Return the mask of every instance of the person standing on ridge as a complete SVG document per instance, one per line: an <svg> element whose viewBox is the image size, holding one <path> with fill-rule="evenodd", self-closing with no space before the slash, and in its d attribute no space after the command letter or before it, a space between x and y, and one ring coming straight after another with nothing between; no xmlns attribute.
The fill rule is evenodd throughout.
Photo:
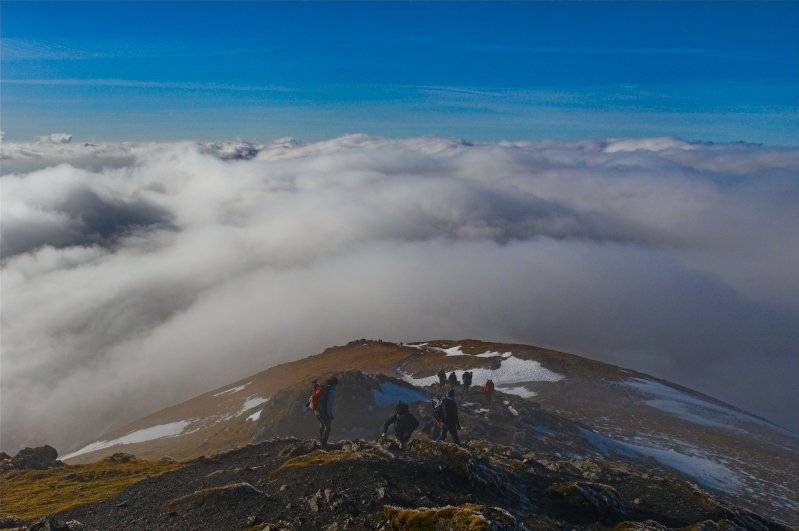
<svg viewBox="0 0 799 531"><path fill-rule="evenodd" d="M456 445L460 444L457 430L462 428L459 421L457 404L454 397L456 392L452 388L447 392L447 396L443 401L443 407L444 419L440 423L441 433L438 441L445 441L448 432L450 432L453 440Z"/></svg>
<svg viewBox="0 0 799 531"><path fill-rule="evenodd" d="M340 381L334 376L326 381L326 385L319 386L316 379L313 383L313 389L311 397L305 405L314 411L315 416L320 424L320 443L323 448L326 448L328 439L332 428L331 421L334 419L333 410L335 395L335 387Z"/></svg>
<svg viewBox="0 0 799 531"><path fill-rule="evenodd" d="M388 418L383 425L381 438L385 438L390 425L394 424L396 437L399 443L399 449L404 449L405 444L409 441L413 432L419 427L419 422L410 411L408 406L405 402L399 401L395 410L395 414Z"/></svg>
<svg viewBox="0 0 799 531"><path fill-rule="evenodd" d="M454 389L458 384L459 383L456 375L454 371L449 375L449 384L451 389Z"/></svg>
<svg viewBox="0 0 799 531"><path fill-rule="evenodd" d="M463 372L462 379L464 387L463 394L464 397L468 395L469 389L472 383L472 371Z"/></svg>
<svg viewBox="0 0 799 531"><path fill-rule="evenodd" d="M490 379L484 384L485 400L486 403L490 403L494 392L494 382Z"/></svg>
<svg viewBox="0 0 799 531"><path fill-rule="evenodd" d="M438 371L437 375L439 379L439 386L440 388L444 388L446 384L446 381L447 377L445 372L443 368Z"/></svg>

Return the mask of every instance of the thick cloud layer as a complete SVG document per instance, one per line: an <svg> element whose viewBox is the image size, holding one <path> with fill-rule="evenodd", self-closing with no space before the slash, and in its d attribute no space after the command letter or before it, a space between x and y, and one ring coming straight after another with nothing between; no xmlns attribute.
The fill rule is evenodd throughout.
<svg viewBox="0 0 799 531"><path fill-rule="evenodd" d="M242 142L131 145L17 144L3 145L2 213L2 449L48 441L63 451L141 416L279 363L363 336L401 341L465 337L548 346L652 373L706 392L799 432L797 375L799 350L799 150L745 145L702 145L669 138L471 144L444 138L383 139L356 135L306 145L289 139L255 145Z"/></svg>

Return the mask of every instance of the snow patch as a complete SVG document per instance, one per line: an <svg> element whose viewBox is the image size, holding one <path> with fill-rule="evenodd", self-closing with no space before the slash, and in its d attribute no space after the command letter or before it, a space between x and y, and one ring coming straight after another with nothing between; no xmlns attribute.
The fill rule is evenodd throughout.
<svg viewBox="0 0 799 531"><path fill-rule="evenodd" d="M498 387L499 390L505 393L509 394L513 394L519 396L523 398L529 398L533 397L537 395L537 393L529 390L522 386L516 386L512 387Z"/></svg>
<svg viewBox="0 0 799 531"><path fill-rule="evenodd" d="M238 416L251 409L270 400L270 398L254 397L253 399L252 397L245 401L240 411L236 416Z"/></svg>
<svg viewBox="0 0 799 531"><path fill-rule="evenodd" d="M500 357L507 358L511 356L513 354L510 352L501 353L494 351L489 351L476 355L476 357L486 358L495 357Z"/></svg>
<svg viewBox="0 0 799 531"><path fill-rule="evenodd" d="M386 406L395 404L400 400L407 403L429 400L429 396L425 393L399 386L392 383L388 382L381 385L381 390L374 390L373 393L374 400L377 406Z"/></svg>
<svg viewBox="0 0 799 531"><path fill-rule="evenodd" d="M735 491L740 484L739 475L722 464L702 455L698 452L693 455L659 447L641 445L618 441L604 437L593 432L579 428L588 441L602 452L606 454L611 452L632 457L651 457L662 464L666 465L692 476L699 482L707 486L731 492Z"/></svg>
<svg viewBox="0 0 799 531"><path fill-rule="evenodd" d="M251 421L257 421L260 417L261 414L263 410L259 410L249 416L248 416L246 420Z"/></svg>
<svg viewBox="0 0 799 531"><path fill-rule="evenodd" d="M230 393L234 393L238 392L242 390L248 385L253 382L248 382L243 385L223 391L219 393L212 395L212 397L220 396L221 395Z"/></svg>
<svg viewBox="0 0 799 531"><path fill-rule="evenodd" d="M181 434L191 421L183 420L180 421L151 427L136 431L114 440L108 441L99 441L91 444L81 449L61 457L62 460L67 459L90 452L110 447L115 445L134 444L167 437L173 437Z"/></svg>
<svg viewBox="0 0 799 531"><path fill-rule="evenodd" d="M732 431L741 431L741 427L735 426L736 422L749 422L768 427L789 435L797 437L794 433L751 415L733 410L727 407L701 399L657 382L641 378L633 378L623 383L626 387L631 387L641 392L658 398L643 401L645 404L678 417L682 419L696 424L719 427Z"/></svg>
<svg viewBox="0 0 799 531"><path fill-rule="evenodd" d="M502 384L508 384L538 381L561 381L563 376L547 369L537 362L532 360L524 360L509 354L501 363L498 369L475 368L470 370L473 374L473 382L477 385L491 378L498 387ZM434 375L429 377L417 378L407 374L403 374L403 378L410 383L419 386L426 386L438 384L438 377ZM464 371L460 371L460 379Z"/></svg>
<svg viewBox="0 0 799 531"><path fill-rule="evenodd" d="M464 353L460 350L461 346L457 344L456 346L446 349L435 347L436 349L441 351L445 353L445 356L467 356L470 354Z"/></svg>

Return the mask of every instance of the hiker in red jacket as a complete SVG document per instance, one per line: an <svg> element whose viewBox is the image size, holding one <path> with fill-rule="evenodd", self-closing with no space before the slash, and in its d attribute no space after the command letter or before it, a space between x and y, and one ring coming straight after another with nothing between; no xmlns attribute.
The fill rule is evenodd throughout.
<svg viewBox="0 0 799 531"><path fill-rule="evenodd" d="M494 384L493 382L490 378L484 385L485 398L485 402L487 403L491 402L494 391Z"/></svg>

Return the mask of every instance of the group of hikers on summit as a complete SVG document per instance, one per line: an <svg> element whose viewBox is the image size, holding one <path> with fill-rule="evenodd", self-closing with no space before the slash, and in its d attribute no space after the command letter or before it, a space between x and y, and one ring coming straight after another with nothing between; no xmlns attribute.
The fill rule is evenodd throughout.
<svg viewBox="0 0 799 531"><path fill-rule="evenodd" d="M449 434L456 445L460 444L458 430L462 430L458 414L458 407L455 397L455 388L459 383L454 371L448 377L442 368L437 374L439 381L439 386L443 388L448 382L450 386L445 397L431 400L433 408L433 420L427 423L424 430L429 432L429 438L444 441ZM322 447L326 448L331 429L331 422L334 418L333 411L335 396L335 388L339 381L334 375L323 385L318 384L318 379L313 381L312 395L304 406L313 411L320 425L319 440ZM400 400L394 413L383 423L381 438L385 438L390 426L394 425L395 435L399 444L399 448L403 449L420 423L411 412L408 404ZM495 383L490 379L483 384L486 404L491 402ZM472 383L472 373L468 371L463 373L462 378L464 387L462 395L467 396Z"/></svg>
<svg viewBox="0 0 799 531"><path fill-rule="evenodd" d="M449 383L450 390L454 391L454 388L460 383L455 372L451 372L448 377L444 369L440 369L437 374L439 381L439 387L444 388ZM462 379L463 387L462 396L468 396L473 380L473 373L470 371L465 371L462 375ZM483 385L483 391L485 394L485 399L486 403L491 402L492 397L494 390L494 382L489 378Z"/></svg>

